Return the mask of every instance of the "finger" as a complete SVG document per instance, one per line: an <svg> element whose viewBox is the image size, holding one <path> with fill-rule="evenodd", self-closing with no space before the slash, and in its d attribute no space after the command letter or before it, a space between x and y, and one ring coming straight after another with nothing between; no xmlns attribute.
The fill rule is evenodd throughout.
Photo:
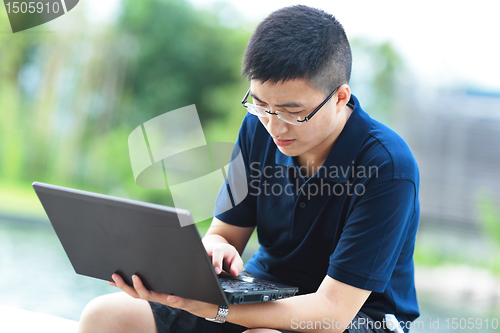
<svg viewBox="0 0 500 333"><path fill-rule="evenodd" d="M151 300L152 294L144 285L141 280L137 275L133 275L132 278L133 285L140 298L146 300Z"/></svg>
<svg viewBox="0 0 500 333"><path fill-rule="evenodd" d="M212 253L212 263L215 271L217 275L221 273L222 271L222 265L224 257L223 250L222 252L220 247L215 247Z"/></svg>
<svg viewBox="0 0 500 333"><path fill-rule="evenodd" d="M234 257L230 266L230 271L233 276L238 276L242 270L244 266L244 265L243 261L239 255L236 255L235 258Z"/></svg>
<svg viewBox="0 0 500 333"><path fill-rule="evenodd" d="M225 270L229 272L234 276L238 276L241 271L243 268L243 261L238 253L234 247L232 252L227 253L227 258L224 259L223 266Z"/></svg>
<svg viewBox="0 0 500 333"><path fill-rule="evenodd" d="M117 274L113 274L112 277L116 287L117 287L126 293L135 298L140 298L140 297L136 290L132 287L125 283L123 279Z"/></svg>
<svg viewBox="0 0 500 333"><path fill-rule="evenodd" d="M148 290L144 285L141 280L137 275L133 275L132 278L133 284L135 289L139 295L141 299L145 300L150 301L158 302L173 307L181 307L185 305L189 300L178 296L160 293Z"/></svg>

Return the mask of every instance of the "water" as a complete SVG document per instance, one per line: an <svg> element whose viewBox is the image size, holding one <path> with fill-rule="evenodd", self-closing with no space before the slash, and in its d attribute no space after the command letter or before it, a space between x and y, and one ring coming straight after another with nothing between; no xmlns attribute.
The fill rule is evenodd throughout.
<svg viewBox="0 0 500 333"><path fill-rule="evenodd" d="M61 246L51 226L47 223L18 223L10 221L0 220L0 304L6 305L74 320L78 320L81 312L88 302L99 295L119 291L115 288L110 286L104 281L77 275L74 271Z"/></svg>
<svg viewBox="0 0 500 333"><path fill-rule="evenodd" d="M49 223L24 223L0 219L0 304L6 305L74 320L78 320L83 309L89 301L100 295L120 291L110 286L104 281L78 275L74 271ZM433 331L440 332L496 332L500 331L500 326L493 327L500 319L500 314L487 308L478 309L466 303L449 302L437 299L431 295L419 292L419 299L421 310L421 316L411 331L417 333Z"/></svg>

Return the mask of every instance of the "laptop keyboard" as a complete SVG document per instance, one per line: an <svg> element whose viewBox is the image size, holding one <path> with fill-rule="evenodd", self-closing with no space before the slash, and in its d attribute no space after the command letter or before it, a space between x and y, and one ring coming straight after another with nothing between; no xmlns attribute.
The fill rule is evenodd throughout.
<svg viewBox="0 0 500 333"><path fill-rule="evenodd" d="M220 281L224 290L231 291L271 291L276 289L273 284L269 283L257 283L234 279L228 278L219 278Z"/></svg>
<svg viewBox="0 0 500 333"><path fill-rule="evenodd" d="M243 270L237 278L223 271L219 276L219 280L230 304L236 304L260 302L274 301L283 298L294 296L298 290L298 288L268 281L257 278L245 270Z"/></svg>

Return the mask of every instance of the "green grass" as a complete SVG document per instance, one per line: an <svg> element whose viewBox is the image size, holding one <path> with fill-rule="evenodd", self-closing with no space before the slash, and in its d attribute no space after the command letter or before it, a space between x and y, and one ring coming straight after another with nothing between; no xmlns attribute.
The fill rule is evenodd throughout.
<svg viewBox="0 0 500 333"><path fill-rule="evenodd" d="M10 182L3 179L0 183L0 213L7 214L17 215L25 217L30 217L41 218L45 216L45 213L31 185L31 182Z"/></svg>

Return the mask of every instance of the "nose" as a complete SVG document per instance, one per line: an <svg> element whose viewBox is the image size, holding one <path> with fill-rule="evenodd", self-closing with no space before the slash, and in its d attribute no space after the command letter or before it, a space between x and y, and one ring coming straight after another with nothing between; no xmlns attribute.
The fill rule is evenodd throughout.
<svg viewBox="0 0 500 333"><path fill-rule="evenodd" d="M268 132L274 137L280 137L280 136L288 131L288 124L281 120L275 115L270 115L270 117L263 118L264 124Z"/></svg>

